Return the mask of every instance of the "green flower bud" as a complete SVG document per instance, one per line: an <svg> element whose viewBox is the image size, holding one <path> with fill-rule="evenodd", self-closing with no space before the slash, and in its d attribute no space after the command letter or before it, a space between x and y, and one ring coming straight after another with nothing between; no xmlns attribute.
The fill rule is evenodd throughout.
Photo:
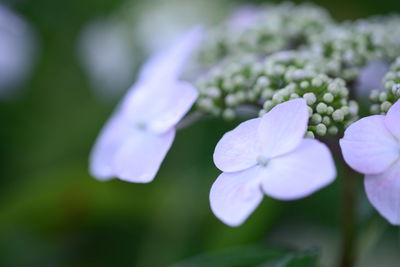
<svg viewBox="0 0 400 267"><path fill-rule="evenodd" d="M307 106L308 111L309 115L310 118L312 116L314 111L312 110L314 109L309 106Z"/></svg>
<svg viewBox="0 0 400 267"><path fill-rule="evenodd" d="M379 100L379 97L380 91L375 89L371 91L370 95L369 99L370 97L370 100L375 102Z"/></svg>
<svg viewBox="0 0 400 267"><path fill-rule="evenodd" d="M275 93L272 98L273 101L278 104L283 102L284 98L280 93Z"/></svg>
<svg viewBox="0 0 400 267"><path fill-rule="evenodd" d="M262 109L262 110L259 111L259 117L260 117L264 116L267 112L267 111Z"/></svg>
<svg viewBox="0 0 400 267"><path fill-rule="evenodd" d="M225 102L227 106L235 106L237 103L236 97L234 95L230 94L228 94L225 98Z"/></svg>
<svg viewBox="0 0 400 267"><path fill-rule="evenodd" d="M263 107L266 111L268 111L272 109L274 105L274 103L270 100L268 100L264 102Z"/></svg>
<svg viewBox="0 0 400 267"><path fill-rule="evenodd" d="M338 132L338 127L334 126L332 126L328 128L328 133L331 135L336 135Z"/></svg>
<svg viewBox="0 0 400 267"><path fill-rule="evenodd" d="M214 87L210 87L206 89L205 94L211 98L219 98L221 94L220 90L218 88Z"/></svg>
<svg viewBox="0 0 400 267"><path fill-rule="evenodd" d="M303 81L300 83L300 87L303 89L305 89L309 87L310 85L308 81Z"/></svg>
<svg viewBox="0 0 400 267"><path fill-rule="evenodd" d="M319 77L315 77L317 78L312 79L311 84L312 82L312 86L317 87L318 87L322 86L323 82L323 80Z"/></svg>
<svg viewBox="0 0 400 267"><path fill-rule="evenodd" d="M323 99L326 103L330 103L333 102L334 98L334 97L331 93L327 93L323 95Z"/></svg>
<svg viewBox="0 0 400 267"><path fill-rule="evenodd" d="M235 117L235 113L233 109L226 109L224 110L222 115L224 119L229 121L234 119Z"/></svg>
<svg viewBox="0 0 400 267"><path fill-rule="evenodd" d="M387 93L385 92L381 92L379 95L379 101L383 102L387 100Z"/></svg>
<svg viewBox="0 0 400 267"><path fill-rule="evenodd" d="M308 138L314 139L315 137L314 133L311 131L307 131L305 137Z"/></svg>
<svg viewBox="0 0 400 267"><path fill-rule="evenodd" d="M311 120L314 124L318 124L322 122L322 116L320 114L316 113L311 116Z"/></svg>
<svg viewBox="0 0 400 267"><path fill-rule="evenodd" d="M338 121L339 122L343 121L344 117L344 113L340 108L339 110L335 110L332 114L332 117L334 121Z"/></svg>
<svg viewBox="0 0 400 267"><path fill-rule="evenodd" d="M313 105L316 101L317 99L314 93L307 93L303 95L303 97L308 105Z"/></svg>
<svg viewBox="0 0 400 267"><path fill-rule="evenodd" d="M374 105L371 105L370 109L370 113L373 114L379 114L380 112L380 105L376 104L372 104Z"/></svg>
<svg viewBox="0 0 400 267"><path fill-rule="evenodd" d="M380 107L381 111L385 113L391 108L392 105L393 104L387 101L386 101L382 103Z"/></svg>
<svg viewBox="0 0 400 267"><path fill-rule="evenodd" d="M351 116L354 116L358 114L359 108L358 104L354 100L350 100L349 103L349 112Z"/></svg>
<svg viewBox="0 0 400 267"><path fill-rule="evenodd" d="M316 133L321 136L324 136L325 135L327 131L327 127L324 124L320 123L322 124L318 124L316 127Z"/></svg>
<svg viewBox="0 0 400 267"><path fill-rule="evenodd" d="M331 106L330 105L327 109L326 114L330 115L334 112L334 108Z"/></svg>
<svg viewBox="0 0 400 267"><path fill-rule="evenodd" d="M323 114L327 112L328 106L324 103L319 103L316 108L316 111L321 114Z"/></svg>
<svg viewBox="0 0 400 267"><path fill-rule="evenodd" d="M329 125L331 124L331 120L330 117L326 116L324 116L322 120L322 123L328 126Z"/></svg>
<svg viewBox="0 0 400 267"><path fill-rule="evenodd" d="M347 116L350 112L349 107L348 106L344 106L339 109L343 112L344 116Z"/></svg>
<svg viewBox="0 0 400 267"><path fill-rule="evenodd" d="M274 96L274 91L271 89L267 89L263 91L262 94L262 99L268 99L272 98L273 94Z"/></svg>

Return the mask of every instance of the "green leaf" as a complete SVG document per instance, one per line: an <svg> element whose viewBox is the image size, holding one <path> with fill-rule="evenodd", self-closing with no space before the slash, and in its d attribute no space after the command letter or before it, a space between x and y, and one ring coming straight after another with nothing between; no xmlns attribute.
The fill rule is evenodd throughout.
<svg viewBox="0 0 400 267"><path fill-rule="evenodd" d="M170 267L242 267L246 266L279 267L313 267L317 266L318 251L314 249L312 249L302 252L296 252L280 249L270 249L258 246L252 246L250 247L244 247L227 250L218 253L201 255L197 256L173 265Z"/></svg>

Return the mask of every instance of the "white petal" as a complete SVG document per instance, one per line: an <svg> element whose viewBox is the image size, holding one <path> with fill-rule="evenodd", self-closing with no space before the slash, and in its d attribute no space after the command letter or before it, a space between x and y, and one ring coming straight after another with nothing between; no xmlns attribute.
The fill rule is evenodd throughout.
<svg viewBox="0 0 400 267"><path fill-rule="evenodd" d="M268 165L264 169L262 175L262 186L265 193L271 197L282 200L290 200L302 198L309 195L333 182L336 176L336 171L333 159L329 150L324 144L316 140L310 139L304 139L296 149L290 153L277 158L272 159Z"/></svg>
<svg viewBox="0 0 400 267"><path fill-rule="evenodd" d="M263 147L263 155L269 157L275 157L286 153L292 150L297 146L298 146L303 138L307 128L308 116L309 118L306 102L302 99L294 99L278 105L262 117L259 130L259 137Z"/></svg>
<svg viewBox="0 0 400 267"><path fill-rule="evenodd" d="M134 123L143 125L158 133L162 133L175 126L190 109L198 97L198 92L190 83L174 80L150 80L148 81L143 81L132 91L128 94L123 103L122 109L125 116Z"/></svg>
<svg viewBox="0 0 400 267"><path fill-rule="evenodd" d="M218 143L215 149L213 157L215 165L221 170L226 172L230 172L242 170L248 168L257 164L256 160L260 150L260 146L257 141L258 137L258 130L261 119L257 118L258 119L252 119L244 122L231 131L227 132Z"/></svg>
<svg viewBox="0 0 400 267"><path fill-rule="evenodd" d="M155 78L159 79L165 77L173 78L174 79L178 79L181 74L185 64L191 55L201 42L203 35L203 29L200 27L196 27L183 35L167 50L161 52L150 58L150 59L143 67L139 75L139 79L149 79Z"/></svg>
<svg viewBox="0 0 400 267"><path fill-rule="evenodd" d="M389 110L385 118L385 124L386 126L389 130L397 139L400 143L400 100L398 100Z"/></svg>
<svg viewBox="0 0 400 267"><path fill-rule="evenodd" d="M165 91L165 94L158 96L158 99L153 99L155 107L150 110L147 114L148 118L149 126L153 131L158 132L163 132L176 125L184 116L190 109L196 100L198 96L198 91L190 84L186 82L176 82L175 86L171 88L170 92Z"/></svg>
<svg viewBox="0 0 400 267"><path fill-rule="evenodd" d="M384 122L384 116L380 115L376 115L372 116L366 117L349 126L340 142L341 149L346 163L358 172L366 174L377 174L382 172L388 168L399 156L398 145L392 134L386 129Z"/></svg>
<svg viewBox="0 0 400 267"><path fill-rule="evenodd" d="M139 131L126 142L124 143L122 148L119 150L114 159L114 166L117 177L122 180L139 183L147 183L152 181L158 171L160 166L172 144L175 136L175 130L171 129L170 131L160 135L151 133L147 131Z"/></svg>
<svg viewBox="0 0 400 267"><path fill-rule="evenodd" d="M260 188L260 182L258 178L259 168L257 166L243 171L231 173L222 173L217 179L211 188L210 199L211 208L216 217L218 217L221 221L230 226L240 226L256 208L263 198L263 194Z"/></svg>
<svg viewBox="0 0 400 267"><path fill-rule="evenodd" d="M115 177L113 166L113 160L117 152L130 136L134 135L135 131L134 127L117 112L117 114L113 115L106 124L103 128L92 150L90 157L90 173L96 178L100 180L107 180L111 178Z"/></svg>
<svg viewBox="0 0 400 267"><path fill-rule="evenodd" d="M382 174L374 175L367 175L364 181L365 189L368 197L370 201L383 217L384 217L392 224L396 225L400 225L400 161L398 161Z"/></svg>

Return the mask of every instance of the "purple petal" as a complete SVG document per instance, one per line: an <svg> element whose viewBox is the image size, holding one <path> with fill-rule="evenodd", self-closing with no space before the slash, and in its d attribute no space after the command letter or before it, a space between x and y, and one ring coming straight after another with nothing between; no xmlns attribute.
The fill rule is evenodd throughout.
<svg viewBox="0 0 400 267"><path fill-rule="evenodd" d="M164 94L160 94L157 99L153 99L154 109L152 106L152 112L148 112L149 120L149 126L153 131L158 132L163 132L176 125L184 116L190 109L196 100L198 96L198 91L190 84L186 82L176 82L176 83L172 90L168 93L166 89Z"/></svg>
<svg viewBox="0 0 400 267"><path fill-rule="evenodd" d="M140 183L147 183L152 181L158 171L160 166L172 144L175 136L175 130L171 128L171 130L161 135L150 133L146 131L140 131L129 139L118 152L115 157L113 162L115 167L116 175L119 179L131 182Z"/></svg>
<svg viewBox="0 0 400 267"><path fill-rule="evenodd" d="M349 126L340 142L341 149L345 160L348 165L360 173L369 174L378 174L386 170L395 160L399 158L398 144L392 134L386 129L384 121L386 116L380 115L376 115L363 118Z"/></svg>
<svg viewBox="0 0 400 267"><path fill-rule="evenodd" d="M102 130L95 144L90 156L90 173L96 178L100 180L107 180L115 177L115 174L113 166L113 160L117 152L130 136L134 135L135 131L134 127L129 127L129 125L125 119L118 113L111 117Z"/></svg>
<svg viewBox="0 0 400 267"><path fill-rule="evenodd" d="M376 175L367 175L364 181L365 188L368 198L374 207L378 210L380 214L388 220L391 224L396 225L400 225L400 161L398 161L384 172L384 173Z"/></svg>
<svg viewBox="0 0 400 267"><path fill-rule="evenodd" d="M229 226L240 226L256 208L263 198L263 194L260 188L260 182L258 178L259 167L254 167L243 171L231 173L222 173L217 179L211 188L210 199L211 208L216 217Z"/></svg>
<svg viewBox="0 0 400 267"><path fill-rule="evenodd" d="M194 51L199 45L202 39L203 35L203 27L196 27L191 30L180 37L168 50L160 52L149 59L143 67L139 75L139 79L146 79L163 78L165 77L174 79L178 79L181 74L185 64Z"/></svg>
<svg viewBox="0 0 400 267"><path fill-rule="evenodd" d="M262 187L266 195L281 200L291 200L305 197L326 186L332 182L336 176L336 171L333 159L329 150L324 144L316 140L310 139L304 139L301 143L293 152L277 158L272 159L262 172Z"/></svg>
<svg viewBox="0 0 400 267"><path fill-rule="evenodd" d="M400 143L400 100L398 100L389 110L385 118L385 124L386 126L389 130L398 140Z"/></svg>
<svg viewBox="0 0 400 267"><path fill-rule="evenodd" d="M281 155L291 151L299 145L303 138L307 128L307 124L309 116L305 100L301 99L294 99L278 105L265 115L262 118L259 129L259 137L262 144L263 155L267 157L273 157Z"/></svg>
<svg viewBox="0 0 400 267"><path fill-rule="evenodd" d="M257 164L256 160L260 150L259 145L257 142L258 135L258 130L261 119L259 118L246 121L242 123L234 129L226 133L218 143L213 156L215 165L222 171L230 172L242 170L253 166Z"/></svg>
<svg viewBox="0 0 400 267"><path fill-rule="evenodd" d="M167 80L159 80L159 81L139 84L137 89L128 95L123 104L123 113L132 123L144 125L149 129L158 133L162 133L175 126L190 109L198 97L198 91L190 84L186 82Z"/></svg>
<svg viewBox="0 0 400 267"><path fill-rule="evenodd" d="M361 71L356 83L356 87L357 93L359 93L363 96L367 95L374 89L383 89L382 81L384 77L389 70L389 65L387 62L380 60L374 60L365 66Z"/></svg>

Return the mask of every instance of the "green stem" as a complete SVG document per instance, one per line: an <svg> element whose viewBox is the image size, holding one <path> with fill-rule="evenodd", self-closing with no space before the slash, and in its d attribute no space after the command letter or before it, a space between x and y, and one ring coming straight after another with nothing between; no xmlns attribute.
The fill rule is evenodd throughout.
<svg viewBox="0 0 400 267"><path fill-rule="evenodd" d="M342 197L341 201L342 211L342 216L341 220L342 226L341 255L340 262L340 267L350 267L354 266L355 260L355 254L356 250L355 245L355 228L356 202L357 178L354 172L350 168L345 165L346 171L343 179L342 180Z"/></svg>

